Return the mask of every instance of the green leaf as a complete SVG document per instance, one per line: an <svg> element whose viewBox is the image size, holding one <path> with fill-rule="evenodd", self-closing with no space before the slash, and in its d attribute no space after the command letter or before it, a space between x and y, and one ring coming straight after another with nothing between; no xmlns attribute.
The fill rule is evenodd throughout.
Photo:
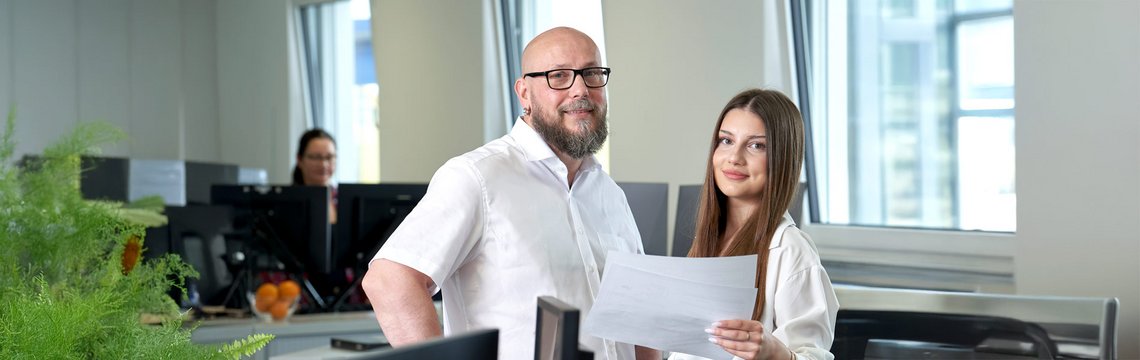
<svg viewBox="0 0 1140 360"><path fill-rule="evenodd" d="M237 340L230 344L225 345L219 349L219 353L223 354L226 358L233 359L239 359L243 356L251 356L270 342L276 336L271 334L253 334L246 338Z"/></svg>

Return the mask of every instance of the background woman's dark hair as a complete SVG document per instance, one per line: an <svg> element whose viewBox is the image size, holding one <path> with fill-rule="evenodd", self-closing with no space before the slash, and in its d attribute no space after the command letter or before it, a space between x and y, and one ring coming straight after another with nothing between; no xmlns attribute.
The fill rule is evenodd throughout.
<svg viewBox="0 0 1140 360"><path fill-rule="evenodd" d="M760 205L753 214L748 214L748 220L735 236L740 240L724 239L731 247L722 254L727 256L759 254L756 284L759 289L752 319L759 321L765 304L766 273L768 260L769 246L775 231L789 207L798 184L804 153L804 127L799 110L789 98L778 91L758 89L751 89L740 93L730 100L721 113L714 128L698 212L695 237L688 255L692 257L713 257L721 255L722 242L719 235L725 231L727 198L715 183L712 155L719 141L719 131L727 113L735 109L741 109L759 117L764 125L767 142L767 180L761 193Z"/></svg>
<svg viewBox="0 0 1140 360"><path fill-rule="evenodd" d="M300 139L299 145L297 149L296 162L292 175L292 185L305 185L304 182L303 176L300 169L299 164L310 142L315 139L320 138L328 139L335 146L337 141L327 132L319 128L314 128L305 132Z"/></svg>

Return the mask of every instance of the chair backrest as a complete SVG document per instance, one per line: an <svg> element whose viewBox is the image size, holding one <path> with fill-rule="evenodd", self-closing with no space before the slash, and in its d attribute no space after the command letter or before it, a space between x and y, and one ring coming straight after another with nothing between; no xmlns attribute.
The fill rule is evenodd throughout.
<svg viewBox="0 0 1140 360"><path fill-rule="evenodd" d="M1051 350L1055 350L1054 356L1095 357L1102 359L1116 359L1116 322L1118 303L1117 298L1096 298L1041 296L1023 296L877 288L836 284L835 289L841 308L838 322L841 324L856 313L901 314L915 314L921 316L936 316L940 315L993 319L1010 319L1025 323L1028 338L1043 337L1054 345ZM857 337L861 334L841 334L837 325L837 340L842 336Z"/></svg>
<svg viewBox="0 0 1140 360"><path fill-rule="evenodd" d="M625 194L641 237L646 254L663 256L667 255L667 227L668 183L649 183L617 182Z"/></svg>
<svg viewBox="0 0 1140 360"><path fill-rule="evenodd" d="M789 204L788 211L797 227L802 229L804 226L804 195L808 184L801 182L797 187L791 203Z"/></svg>
<svg viewBox="0 0 1140 360"><path fill-rule="evenodd" d="M695 233L696 219L699 205L701 185L681 185L679 188L677 206L675 217L674 233L671 256L684 257L688 255Z"/></svg>

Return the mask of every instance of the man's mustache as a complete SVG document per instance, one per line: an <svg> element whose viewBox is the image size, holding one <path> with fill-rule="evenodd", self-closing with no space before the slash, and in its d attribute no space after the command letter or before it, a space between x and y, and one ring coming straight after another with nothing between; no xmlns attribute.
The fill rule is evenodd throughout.
<svg viewBox="0 0 1140 360"><path fill-rule="evenodd" d="M590 101L585 99L580 99L574 101L570 103L559 107L559 112L573 111L586 110L593 111L597 109L597 105Z"/></svg>

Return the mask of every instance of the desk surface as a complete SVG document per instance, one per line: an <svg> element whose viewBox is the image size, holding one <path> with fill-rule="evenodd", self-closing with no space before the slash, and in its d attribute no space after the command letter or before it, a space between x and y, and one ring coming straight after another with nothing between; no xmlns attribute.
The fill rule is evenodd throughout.
<svg viewBox="0 0 1140 360"><path fill-rule="evenodd" d="M195 330L192 337L195 342L224 342L243 337L243 334L264 333L277 335L278 337L318 333L334 334L339 333L379 333L380 329L373 312L369 311L361 312L307 314L295 315L285 321L273 322L268 322L255 318L233 319L215 319L201 321Z"/></svg>
<svg viewBox="0 0 1140 360"><path fill-rule="evenodd" d="M324 313L304 314L297 314L284 321L274 321L272 322L264 321L255 317L241 318L219 318L206 320L202 320L199 325L199 328L221 327L228 326L253 326L265 328L282 327L288 327L292 325L298 325L310 323L327 322L337 322L341 321L366 319L375 322L376 320L374 312L370 311L357 311L353 312Z"/></svg>
<svg viewBox="0 0 1140 360"><path fill-rule="evenodd" d="M205 320L200 322L192 334L192 342L201 344L215 343L226 343L257 333L274 334L276 337L267 347L254 356L255 359L352 359L376 353L373 351L349 351L331 348L330 339L334 337L370 335L382 335L374 312L369 311L307 314L295 315L286 321L276 322L266 322L256 318L232 319L234 318ZM436 310L442 320L442 303L435 302Z"/></svg>

